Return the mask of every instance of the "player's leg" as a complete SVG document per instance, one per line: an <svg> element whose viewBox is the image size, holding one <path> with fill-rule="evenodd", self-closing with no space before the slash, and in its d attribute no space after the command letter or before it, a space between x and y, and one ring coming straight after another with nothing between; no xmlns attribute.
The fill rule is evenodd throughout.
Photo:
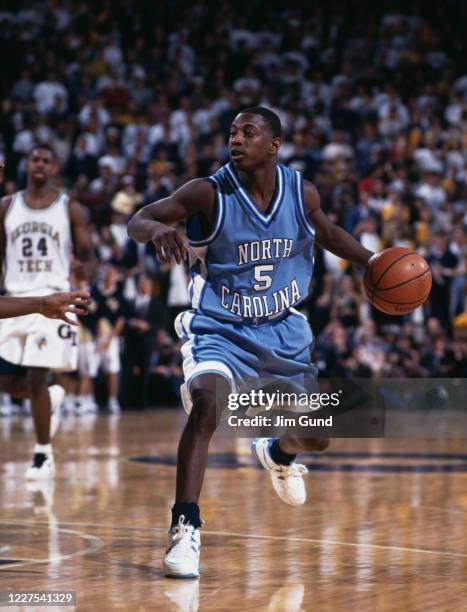
<svg viewBox="0 0 467 612"><path fill-rule="evenodd" d="M55 471L51 440L58 427L59 411L65 395L64 389L59 384L48 387L47 382L49 370L47 368L29 367L27 373L27 386L31 403L32 414L37 442L34 449L33 463L26 473L26 479L44 479L53 478Z"/></svg>
<svg viewBox="0 0 467 612"><path fill-rule="evenodd" d="M108 408L109 412L114 413L120 412L120 405L118 399L119 374L115 373L108 373L107 376L108 400Z"/></svg>
<svg viewBox="0 0 467 612"><path fill-rule="evenodd" d="M176 503L198 503L207 461L209 444L217 425L217 417L216 404L230 392L230 383L222 376L210 373L196 377L190 386L190 390L193 406L181 437L178 450L177 463Z"/></svg>
<svg viewBox="0 0 467 612"><path fill-rule="evenodd" d="M119 338L113 338L111 341L109 346L103 357L102 366L107 378L108 401L107 406L109 412L115 414L119 413L121 409L118 399L120 368Z"/></svg>
<svg viewBox="0 0 467 612"><path fill-rule="evenodd" d="M98 408L95 399L93 384L93 379L88 375L79 374L77 409L77 413L81 414L97 412Z"/></svg>
<svg viewBox="0 0 467 612"><path fill-rule="evenodd" d="M32 390L30 394L32 414L36 436L38 444L45 445L50 444L50 429L51 403L47 383L48 369L44 368L28 368L27 376L29 389Z"/></svg>
<svg viewBox="0 0 467 612"><path fill-rule="evenodd" d="M253 441L252 451L263 467L269 471L274 489L283 501L294 506L302 505L306 499L306 490L303 476L307 471L306 466L295 462L297 453L323 451L330 445L324 431L323 437L303 438L303 431L295 431L290 429L280 438L258 438ZM308 394L315 385L316 369L310 362L310 349L313 337L306 318L293 310L285 320L276 325L260 329L259 333L264 335L263 344L269 347L271 356L270 367L277 377L279 387L285 378L289 384Z"/></svg>
<svg viewBox="0 0 467 612"><path fill-rule="evenodd" d="M217 405L230 391L230 384L223 376L211 373L198 375L193 381L190 387L192 408L180 440L177 459L176 499L172 511L172 521L169 533L169 544L163 563L164 572L167 576L178 577L197 577L199 572L200 534L201 521L198 503L207 463L209 444L217 426Z"/></svg>
<svg viewBox="0 0 467 612"><path fill-rule="evenodd" d="M78 350L78 372L79 376L78 389L78 398L76 410L77 414L96 413L98 408L95 397L93 381L96 377L99 369L100 359L96 349L95 342L91 340L87 340L79 343Z"/></svg>

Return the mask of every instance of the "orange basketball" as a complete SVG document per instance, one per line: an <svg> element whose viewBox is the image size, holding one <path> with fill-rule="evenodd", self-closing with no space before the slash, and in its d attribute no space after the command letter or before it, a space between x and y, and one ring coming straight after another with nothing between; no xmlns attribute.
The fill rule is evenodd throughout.
<svg viewBox="0 0 467 612"><path fill-rule="evenodd" d="M425 302L431 290L432 279L430 267L425 259L409 248L401 247L393 247L384 250L374 257L365 271L364 280L364 288L369 301L377 308L386 314L401 315L412 311Z"/></svg>

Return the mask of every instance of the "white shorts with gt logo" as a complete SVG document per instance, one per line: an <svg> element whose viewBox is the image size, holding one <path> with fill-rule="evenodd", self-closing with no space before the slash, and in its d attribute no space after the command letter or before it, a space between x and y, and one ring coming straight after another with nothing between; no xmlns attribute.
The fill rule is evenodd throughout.
<svg viewBox="0 0 467 612"><path fill-rule="evenodd" d="M77 369L78 345L78 338L77 329L61 320L50 319L38 314L24 316L0 320L0 357L14 364L29 367L40 367L64 371L72 371ZM76 315L67 314L71 319Z"/></svg>

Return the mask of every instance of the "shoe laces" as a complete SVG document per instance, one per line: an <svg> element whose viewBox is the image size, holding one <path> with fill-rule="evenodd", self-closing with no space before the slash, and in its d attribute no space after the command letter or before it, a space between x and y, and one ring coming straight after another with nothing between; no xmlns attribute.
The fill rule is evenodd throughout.
<svg viewBox="0 0 467 612"><path fill-rule="evenodd" d="M302 464L298 464L294 462L288 466L280 465L280 471L284 476L289 477L289 476L296 477L300 477L308 472L306 466Z"/></svg>
<svg viewBox="0 0 467 612"><path fill-rule="evenodd" d="M185 523L185 516L181 515L178 522L177 526L171 530L173 537L172 541L172 545L179 543L184 542L189 545L193 533L195 528L189 523ZM185 537L189 535L190 537Z"/></svg>

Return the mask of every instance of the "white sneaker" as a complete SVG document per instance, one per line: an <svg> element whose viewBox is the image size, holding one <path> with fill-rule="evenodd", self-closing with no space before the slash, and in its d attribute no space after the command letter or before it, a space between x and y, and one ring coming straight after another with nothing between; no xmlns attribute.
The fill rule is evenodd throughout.
<svg viewBox="0 0 467 612"><path fill-rule="evenodd" d="M54 459L52 454L35 453L33 457L33 464L26 470L26 480L44 480L53 479L55 475L55 470Z"/></svg>
<svg viewBox="0 0 467 612"><path fill-rule="evenodd" d="M120 413L121 409L118 399L115 397L110 397L108 401L107 406L108 411L112 414L116 414Z"/></svg>
<svg viewBox="0 0 467 612"><path fill-rule="evenodd" d="M60 423L61 410L61 406L64 400L65 396L65 390L62 386L54 384L49 387L48 388L51 404L51 410L50 433L50 438L53 438L57 431Z"/></svg>
<svg viewBox="0 0 467 612"><path fill-rule="evenodd" d="M270 454L270 445L274 440L274 438L256 438L252 444L252 451L264 468L270 471L273 487L279 497L286 503L293 506L301 506L306 500L306 491L303 476L308 471L305 465L293 463L288 466L278 464L273 461Z"/></svg>
<svg viewBox="0 0 467 612"><path fill-rule="evenodd" d="M74 414L78 416L82 416L88 413L88 406L87 401L85 396L79 396L77 398L74 407Z"/></svg>
<svg viewBox="0 0 467 612"><path fill-rule="evenodd" d="M87 413L92 414L97 414L98 412L98 406L93 395L87 395L85 396L81 396L83 397L86 404L86 409Z"/></svg>
<svg viewBox="0 0 467 612"><path fill-rule="evenodd" d="M163 571L165 576L177 578L195 578L199 576L200 540L200 530L187 523L184 523L185 518L182 514L179 519L178 525L170 530L168 534L168 547L163 562Z"/></svg>
<svg viewBox="0 0 467 612"><path fill-rule="evenodd" d="M74 412L77 400L77 396L74 394L66 394L65 398L63 403L62 410L64 414L72 413Z"/></svg>

